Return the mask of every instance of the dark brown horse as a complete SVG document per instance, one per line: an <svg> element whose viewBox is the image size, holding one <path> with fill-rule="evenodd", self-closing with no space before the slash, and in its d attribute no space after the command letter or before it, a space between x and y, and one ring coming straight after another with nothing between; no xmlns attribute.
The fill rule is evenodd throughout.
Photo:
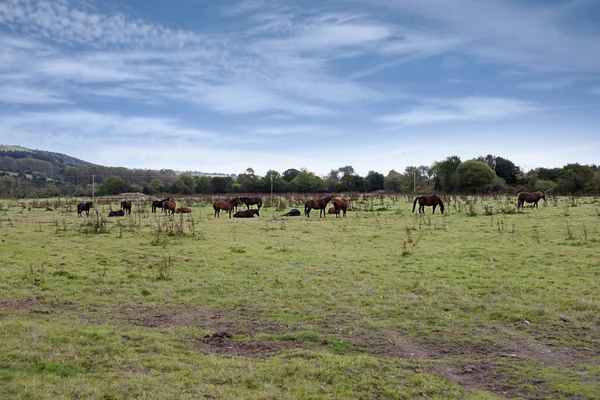
<svg viewBox="0 0 600 400"><path fill-rule="evenodd" d="M533 203L531 208L535 207L538 208L538 203L540 199L543 199L546 204L546 197L545 193L541 191L538 191L534 193L524 192L518 193L518 198L517 211L519 207L523 208L525 202L529 203Z"/></svg>
<svg viewBox="0 0 600 400"><path fill-rule="evenodd" d="M180 207L182 208L176 208L175 213L179 213L177 214L184 213L192 213L192 209L190 208L184 207Z"/></svg>
<svg viewBox="0 0 600 400"><path fill-rule="evenodd" d="M260 209L262 205L262 199L259 197L239 197L240 201L246 205L249 210L251 205L257 205L258 209Z"/></svg>
<svg viewBox="0 0 600 400"><path fill-rule="evenodd" d="M231 218L231 215L232 211L236 205L241 205L242 203L239 198L236 198L225 201L221 200L217 201L213 204L213 207L215 211L215 217L220 217L220 211L223 210L228 212L229 214L229 218Z"/></svg>
<svg viewBox="0 0 600 400"><path fill-rule="evenodd" d="M332 201L336 210L336 212L335 213L337 217L340 217L340 209L343 213L343 215L345 218L348 206L348 202L346 199L332 198L331 202Z"/></svg>
<svg viewBox="0 0 600 400"><path fill-rule="evenodd" d="M326 209L327 205L331 200L334 197L330 195L330 196L325 197L317 200L310 200L305 203L305 209L304 207L305 215L306 216L310 218L310 213L311 209L318 209L320 210L320 217L322 216L321 215L326 216Z"/></svg>
<svg viewBox="0 0 600 400"><path fill-rule="evenodd" d="M440 210L443 215L444 211L444 206L442 201L439 197L435 195L430 196L421 196L414 199L413 206L413 211L414 213L417 200L419 203L419 213L425 213L425 206L433 206L433 215L438 204L440 206Z"/></svg>
<svg viewBox="0 0 600 400"><path fill-rule="evenodd" d="M110 211L108 217L124 216L125 214L125 212L122 208L121 210L115 211Z"/></svg>
<svg viewBox="0 0 600 400"><path fill-rule="evenodd" d="M85 211L87 216L89 216L90 207L91 208L93 207L93 203L90 201L91 202L80 203L78 204L77 209L78 217L82 217L82 212Z"/></svg>
<svg viewBox="0 0 600 400"><path fill-rule="evenodd" d="M131 214L132 202L129 200L123 200L125 201L121 201L121 208L125 213L130 214Z"/></svg>
<svg viewBox="0 0 600 400"><path fill-rule="evenodd" d="M158 208L162 209L164 208L164 204L165 202L170 200L170 197L168 197L162 200L154 200L152 203L152 213L156 213L156 209Z"/></svg>
<svg viewBox="0 0 600 400"><path fill-rule="evenodd" d="M171 215L175 213L176 208L176 204L174 201L168 200L163 203L163 211L168 214L170 213Z"/></svg>
<svg viewBox="0 0 600 400"><path fill-rule="evenodd" d="M259 211L259 209L247 209L249 210L240 211L236 212L233 216L235 218L253 218L254 216L255 215L260 216Z"/></svg>
<svg viewBox="0 0 600 400"><path fill-rule="evenodd" d="M282 215L283 216L301 216L301 214L300 210L294 208L287 213Z"/></svg>
<svg viewBox="0 0 600 400"><path fill-rule="evenodd" d="M334 207L331 207L330 209L329 207L328 214L335 214L339 216L339 210Z"/></svg>

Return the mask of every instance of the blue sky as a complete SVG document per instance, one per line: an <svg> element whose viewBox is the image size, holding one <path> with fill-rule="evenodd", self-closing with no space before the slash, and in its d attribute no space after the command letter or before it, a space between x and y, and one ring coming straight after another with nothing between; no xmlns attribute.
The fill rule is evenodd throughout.
<svg viewBox="0 0 600 400"><path fill-rule="evenodd" d="M524 168L561 166L569 162L600 163L600 4L595 0L551 1L451 0L360 0L298 1L128 0L119 1L7 0L0 2L0 143L61 152L100 164L136 168L191 170L240 173L251 167L260 175L269 169L306 168L321 175L348 164L363 176L371 169L386 174L391 168L402 172L407 165L428 165L453 154L464 160L488 153L508 158Z"/></svg>

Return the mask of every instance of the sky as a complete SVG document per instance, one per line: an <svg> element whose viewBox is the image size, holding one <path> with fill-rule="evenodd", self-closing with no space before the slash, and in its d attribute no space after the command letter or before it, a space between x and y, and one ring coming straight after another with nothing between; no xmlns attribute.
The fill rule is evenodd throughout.
<svg viewBox="0 0 600 400"><path fill-rule="evenodd" d="M600 164L600 3L596 0L327 0L243 0L239 1L189 0L0 0L0 143L64 153L101 165L135 168L189 170L238 174L251 167L259 176L271 169L305 168L320 175L350 164L360 176L372 170L386 174L392 169L401 172L409 165L428 165L456 154L464 160L489 154L507 158L526 170L538 167L559 167L571 162Z"/></svg>

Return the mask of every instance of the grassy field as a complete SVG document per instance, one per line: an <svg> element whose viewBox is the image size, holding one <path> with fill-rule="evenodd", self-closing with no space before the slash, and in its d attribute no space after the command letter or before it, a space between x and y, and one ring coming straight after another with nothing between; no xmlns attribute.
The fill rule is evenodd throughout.
<svg viewBox="0 0 600 400"><path fill-rule="evenodd" d="M0 211L0 398L64 399L81 398L215 398L240 399L353 398L370 399L423 397L445 399L545 398L600 399L600 203L598 198L553 198L538 208L516 212L516 198L497 197L476 198L446 197L446 215L412 214L412 198L401 196L354 197L347 218L320 218L315 210L311 217L279 218L286 210L304 203L302 197L280 198L263 206L260 219L213 218L212 198L175 198L179 206L192 206L192 215L150 214L149 202L135 199L132 215L107 219L109 208L118 209L119 199L99 199L89 217L77 218L75 199L2 201Z"/></svg>

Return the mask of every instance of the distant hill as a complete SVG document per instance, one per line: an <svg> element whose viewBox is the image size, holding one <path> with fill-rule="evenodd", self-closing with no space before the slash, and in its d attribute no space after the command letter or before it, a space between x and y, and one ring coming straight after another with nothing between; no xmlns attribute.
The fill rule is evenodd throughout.
<svg viewBox="0 0 600 400"><path fill-rule="evenodd" d="M40 150L29 149L21 146L9 145L0 145L0 170L7 172L15 172L22 171L44 173L50 175L62 175L67 168L72 168L94 166L95 164L64 154Z"/></svg>

